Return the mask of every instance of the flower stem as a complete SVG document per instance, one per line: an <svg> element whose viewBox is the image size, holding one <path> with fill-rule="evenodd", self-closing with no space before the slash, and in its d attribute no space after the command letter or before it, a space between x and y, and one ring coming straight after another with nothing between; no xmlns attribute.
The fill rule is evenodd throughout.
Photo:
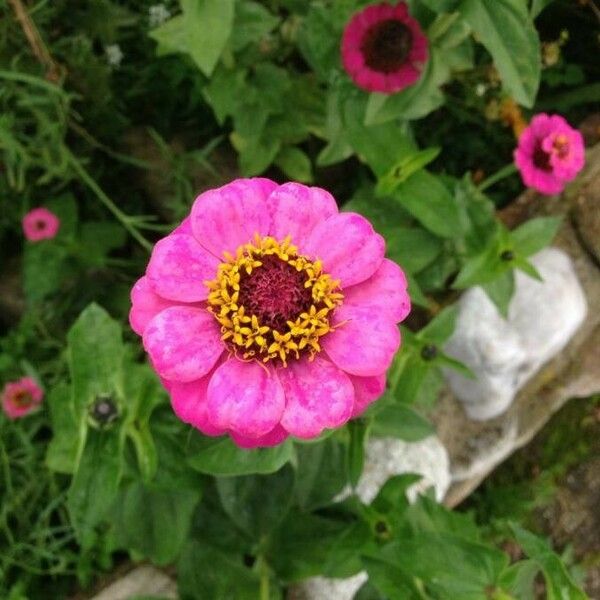
<svg viewBox="0 0 600 600"><path fill-rule="evenodd" d="M106 207L121 223L136 241L145 249L149 252L152 250L152 245L138 230L131 222L136 219L124 214L105 193L77 159L70 153L69 153L72 166L84 182L96 196Z"/></svg>
<svg viewBox="0 0 600 600"><path fill-rule="evenodd" d="M258 558L259 562L260 572L260 600L270 600L270 580L268 568L266 560L262 556Z"/></svg>
<svg viewBox="0 0 600 600"><path fill-rule="evenodd" d="M516 172L517 168L514 163L510 163L499 170L487 178L478 186L478 190L482 192L496 183L510 176Z"/></svg>

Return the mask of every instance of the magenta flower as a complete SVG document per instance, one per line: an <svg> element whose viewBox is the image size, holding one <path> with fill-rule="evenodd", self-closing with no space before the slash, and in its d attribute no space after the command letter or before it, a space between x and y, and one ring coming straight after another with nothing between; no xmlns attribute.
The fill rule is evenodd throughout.
<svg viewBox="0 0 600 600"><path fill-rule="evenodd" d="M394 6L384 3L369 6L353 15L344 32L341 49L343 66L355 83L364 90L391 94L413 84L420 78L422 65L428 60L428 42L418 22L410 16L406 2L401 2Z"/></svg>
<svg viewBox="0 0 600 600"><path fill-rule="evenodd" d="M42 401L44 395L42 390L33 378L29 377L24 377L19 380L7 383L2 392L2 407L9 419L16 419L25 416L34 410Z"/></svg>
<svg viewBox="0 0 600 600"><path fill-rule="evenodd" d="M272 446L291 435L311 439L327 428L336 428L360 413L384 392L386 372L401 342L397 324L411 311L405 276L396 264L384 258L384 240L360 214L339 213L334 198L324 190L291 182L280 186L266 178L238 179L218 189L206 191L197 198L188 217L174 232L156 243L145 274L132 289L131 327L141 336L152 363L170 394L173 408L178 417L210 436L229 434L240 447Z"/></svg>
<svg viewBox="0 0 600 600"><path fill-rule="evenodd" d="M22 222L23 231L26 238L30 241L36 242L45 239L51 239L55 237L58 232L60 225L60 219L53 213L44 207L40 207L31 210L23 217Z"/></svg>
<svg viewBox="0 0 600 600"><path fill-rule="evenodd" d="M548 115L543 112L534 117L528 127L524 130L519 139L518 145L514 152L514 160L520 172L524 184L535 189L543 194L551 195L561 193L567 182L573 180L584 165L585 159L584 141L580 132L570 127L566 120L558 115Z"/></svg>

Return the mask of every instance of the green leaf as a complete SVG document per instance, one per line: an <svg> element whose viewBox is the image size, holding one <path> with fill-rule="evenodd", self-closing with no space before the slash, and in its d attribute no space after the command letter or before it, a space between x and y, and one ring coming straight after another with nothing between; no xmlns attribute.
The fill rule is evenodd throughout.
<svg viewBox="0 0 600 600"><path fill-rule="evenodd" d="M187 51L200 69L207 76L211 75L231 34L234 16L234 0L181 0L187 38Z"/></svg>
<svg viewBox="0 0 600 600"><path fill-rule="evenodd" d="M158 27L149 32L150 37L154 39L158 44L157 55L159 56L171 53L187 53L188 49L188 32L185 21L184 15L178 15L167 21Z"/></svg>
<svg viewBox="0 0 600 600"><path fill-rule="evenodd" d="M53 435L46 454L46 463L50 469L58 472L70 474L75 471L79 454L83 443L85 443L85 423L82 423L82 416L75 413L71 391L70 387L63 383L56 386L51 390L48 397Z"/></svg>
<svg viewBox="0 0 600 600"><path fill-rule="evenodd" d="M458 316L458 309L456 305L452 305L444 308L424 327L419 332L416 336L416 339L433 343L439 345L443 344L452 334L454 330L457 316Z"/></svg>
<svg viewBox="0 0 600 600"><path fill-rule="evenodd" d="M427 297L423 292L418 282L410 272L404 272L407 278L408 284L408 292L412 303L425 308L429 308L431 303Z"/></svg>
<svg viewBox="0 0 600 600"><path fill-rule="evenodd" d="M463 0L459 7L461 13L493 58L506 89L517 102L529 108L533 106L540 81L541 63L540 41L524 1L520 0Z"/></svg>
<svg viewBox="0 0 600 600"><path fill-rule="evenodd" d="M292 180L305 183L313 181L312 166L309 158L303 151L296 147L286 146L280 150L274 161L277 166Z"/></svg>
<svg viewBox="0 0 600 600"><path fill-rule="evenodd" d="M183 551L177 570L178 574L178 589L181 600L227 599L244 600L255 600L260 597L260 582L258 574L243 566L242 556L225 552L215 547L198 540L190 540Z"/></svg>
<svg viewBox="0 0 600 600"><path fill-rule="evenodd" d="M430 264L438 257L442 250L442 243L439 238L420 227L392 227L385 230L378 229L386 239L386 249L387 255L404 269L412 273L417 273Z"/></svg>
<svg viewBox="0 0 600 600"><path fill-rule="evenodd" d="M417 151L404 157L385 175L378 181L375 191L377 195L389 195L403 182L414 173L421 169L434 160L439 154L442 148L428 148L423 150Z"/></svg>
<svg viewBox="0 0 600 600"><path fill-rule="evenodd" d="M462 234L464 228L458 204L444 185L437 177L425 171L421 170L411 176L396 188L393 197L426 228L438 236L446 238L456 238Z"/></svg>
<svg viewBox="0 0 600 600"><path fill-rule="evenodd" d="M364 462L365 442L367 431L366 421L361 420L352 420L347 425L350 437L350 441L348 447L347 461L348 477L351 485L355 488L362 473Z"/></svg>
<svg viewBox="0 0 600 600"><path fill-rule="evenodd" d="M99 267L104 265L106 257L111 251L120 247L126 242L126 230L120 225L116 223L107 221L98 221L96 222L86 222L82 224L80 232L80 255L82 260L89 265Z"/></svg>
<svg viewBox="0 0 600 600"><path fill-rule="evenodd" d="M169 491L153 489L133 480L122 492L115 506L114 516L116 540L118 545L131 551L132 550L159 565L169 564L178 556L187 538L193 512L200 498L200 489L195 490L175 489Z"/></svg>
<svg viewBox="0 0 600 600"><path fill-rule="evenodd" d="M94 545L97 533L95 529L99 524L108 519L112 505L117 495L122 472L122 464L123 438L118 428L114 428L108 431L88 430L87 441L76 472L71 483L68 494L67 504L72 522L79 542L84 549L89 549Z"/></svg>
<svg viewBox="0 0 600 600"><path fill-rule="evenodd" d="M313 444L300 444L296 446L297 459L295 493L296 501L302 509L309 510L329 503L337 493L341 491L346 484L347 480L344 467L345 457L345 446L336 440L330 437L321 442Z"/></svg>
<svg viewBox="0 0 600 600"><path fill-rule="evenodd" d="M415 410L410 407L403 404L394 403L388 405L381 410L377 412L374 418L371 432L373 436L386 437L393 437L411 442L415 442L423 439L433 434L435 430L431 423Z"/></svg>
<svg viewBox="0 0 600 600"><path fill-rule="evenodd" d="M231 140L239 155L240 168L244 176L249 177L261 174L273 161L277 155L281 146L281 141L275 137L271 137L268 135L246 139L242 139L232 133Z"/></svg>
<svg viewBox="0 0 600 600"><path fill-rule="evenodd" d="M231 43L232 49L236 52L241 50L249 44L258 43L279 24L280 19L272 14L272 13L259 3L249 0L241 0L235 3L235 12L233 30L233 34L231 38Z"/></svg>
<svg viewBox="0 0 600 600"><path fill-rule="evenodd" d="M501 587L511 593L513 597L522 600L536 600L535 590L534 592L535 579L540 571L540 567L534 560L522 560L511 565L501 574L500 583Z"/></svg>
<svg viewBox="0 0 600 600"><path fill-rule="evenodd" d="M572 580L560 558L555 554L547 543L542 539L523 529L512 522L511 527L517 541L529 558L536 562L542 569L546 583L547 600L586 600L587 596Z"/></svg>
<svg viewBox="0 0 600 600"><path fill-rule="evenodd" d="M96 304L90 304L81 314L67 334L68 346L68 361L71 374L73 395L75 402L75 410L79 415L99 395L107 395L117 399L123 397L122 372L122 365L124 349L121 337L121 326L112 320L106 311Z"/></svg>
<svg viewBox="0 0 600 600"><path fill-rule="evenodd" d="M193 468L203 473L218 476L228 476L271 473L279 469L293 457L293 444L289 441L272 448L261 448L249 450L239 448L227 437L211 438L196 435L188 459L188 464Z"/></svg>
<svg viewBox="0 0 600 600"><path fill-rule="evenodd" d="M68 256L67 248L59 244L54 240L43 240L35 243L28 243L25 248L23 259L23 287L26 298L29 303L39 302L59 290L70 270L66 263Z"/></svg>
<svg viewBox="0 0 600 600"><path fill-rule="evenodd" d="M562 222L561 217L539 217L527 221L509 233L514 249L520 256L527 257L536 253L551 243L559 229Z"/></svg>
<svg viewBox="0 0 600 600"><path fill-rule="evenodd" d="M399 564L386 559L379 555L372 555L362 557L364 566L369 576L369 582L376 587L379 592L384 595L387 600L421 600L423 596L416 584L415 578L405 573Z"/></svg>
<svg viewBox="0 0 600 600"><path fill-rule="evenodd" d="M305 513L292 511L272 534L268 552L268 558L278 575L288 583L319 575L331 577L349 577L361 569L359 557L360 551L368 545L371 537L369 529L361 522L331 519L311 513Z"/></svg>
<svg viewBox="0 0 600 600"><path fill-rule="evenodd" d="M252 475L237 477L225 477L216 479L216 485L223 508L234 523L256 539L274 529L285 516L291 507L294 483L294 470L288 464L278 471L268 475Z"/></svg>
<svg viewBox="0 0 600 600"><path fill-rule="evenodd" d="M507 319L509 305L513 295L515 286L514 270L508 270L495 279L482 285L482 287L488 296L494 303L503 317Z"/></svg>
<svg viewBox="0 0 600 600"><path fill-rule="evenodd" d="M546 8L555 0L532 0L530 11L530 14L533 20Z"/></svg>

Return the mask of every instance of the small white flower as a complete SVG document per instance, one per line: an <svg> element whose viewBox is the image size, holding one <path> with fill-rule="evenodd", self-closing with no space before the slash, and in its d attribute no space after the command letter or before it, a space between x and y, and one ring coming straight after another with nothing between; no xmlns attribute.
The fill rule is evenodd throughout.
<svg viewBox="0 0 600 600"><path fill-rule="evenodd" d="M119 67L121 63L124 56L123 52L118 44L113 44L105 46L105 53L107 61L109 65L115 67Z"/></svg>
<svg viewBox="0 0 600 600"><path fill-rule="evenodd" d="M149 8L149 23L150 27L156 27L160 25L170 18L171 14L169 10L168 10L163 3L154 5Z"/></svg>
<svg viewBox="0 0 600 600"><path fill-rule="evenodd" d="M484 83L480 83L476 85L475 90L475 94L479 97L483 97L487 91L487 87Z"/></svg>

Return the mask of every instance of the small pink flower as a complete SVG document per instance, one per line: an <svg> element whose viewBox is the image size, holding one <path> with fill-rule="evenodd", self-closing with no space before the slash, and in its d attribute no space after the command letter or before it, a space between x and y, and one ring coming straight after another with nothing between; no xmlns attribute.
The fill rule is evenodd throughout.
<svg viewBox="0 0 600 600"><path fill-rule="evenodd" d="M22 224L25 237L30 241L36 242L41 240L54 238L59 230L60 224L60 219L53 213L44 207L40 207L31 210L22 218Z"/></svg>
<svg viewBox="0 0 600 600"><path fill-rule="evenodd" d="M534 117L528 127L524 130L519 139L518 145L514 152L514 160L520 172L524 184L535 189L543 194L550 195L561 193L567 183L575 178L578 172L583 168L585 160L585 152L583 139L580 132L570 127L566 120L558 115L548 115L543 112Z"/></svg>
<svg viewBox="0 0 600 600"><path fill-rule="evenodd" d="M290 435L305 439L317 437L325 428L336 428L360 413L384 392L386 372L401 342L397 324L411 311L406 279L400 267L384 257L385 243L364 217L353 213L339 213L334 198L325 190L294 183L279 185L267 179L241 179L199 195L183 224L155 245L146 272L132 289L131 327L143 337L144 346L170 397L177 417L210 436L229 434L240 447L276 446Z"/></svg>
<svg viewBox="0 0 600 600"><path fill-rule="evenodd" d="M394 6L387 3L372 5L354 14L344 31L341 50L344 68L356 84L365 90L390 94L413 84L420 78L422 65L428 60L428 42L418 22L410 16L406 2L400 2Z"/></svg>
<svg viewBox="0 0 600 600"><path fill-rule="evenodd" d="M41 402L43 398L43 391L32 377L24 377L19 380L7 383L2 392L2 407L9 419L16 419L25 416L34 410Z"/></svg>

